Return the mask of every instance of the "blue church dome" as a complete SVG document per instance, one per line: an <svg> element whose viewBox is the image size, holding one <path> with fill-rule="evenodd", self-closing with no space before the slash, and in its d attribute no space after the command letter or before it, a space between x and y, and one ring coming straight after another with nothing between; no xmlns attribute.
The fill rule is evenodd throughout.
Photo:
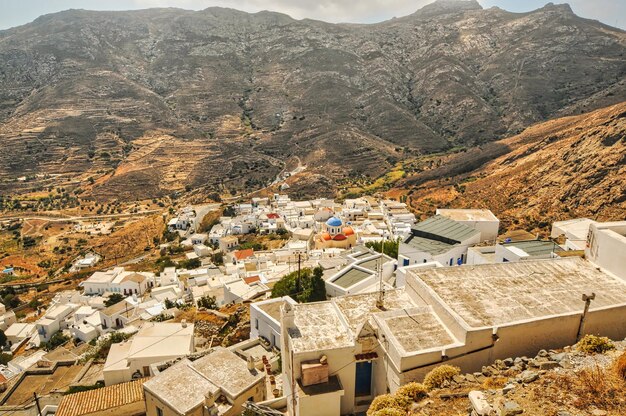
<svg viewBox="0 0 626 416"><path fill-rule="evenodd" d="M326 225L329 226L334 227L338 227L342 225L342 222L339 218L335 217L331 217L326 221Z"/></svg>

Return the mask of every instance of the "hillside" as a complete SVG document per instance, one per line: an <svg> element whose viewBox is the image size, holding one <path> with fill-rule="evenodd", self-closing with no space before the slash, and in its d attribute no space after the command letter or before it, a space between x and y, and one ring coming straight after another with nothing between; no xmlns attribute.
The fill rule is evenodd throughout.
<svg viewBox="0 0 626 416"><path fill-rule="evenodd" d="M531 227L545 228L545 223L575 217L587 217L600 220L623 219L626 211L626 102L586 114L558 119L532 126L519 135L487 145L479 150L475 149L442 158L435 167L407 178L401 186L410 189L410 204L422 212L430 212L436 207L448 206L463 207L482 207L491 209L508 225L515 221Z"/></svg>
<svg viewBox="0 0 626 416"><path fill-rule="evenodd" d="M567 5L548 5L533 12L517 14L494 8L484 10L476 1L440 0L411 15L372 25L332 24L310 20L295 20L285 15L269 12L250 14L229 9L211 8L196 12L177 9L155 9L127 12L96 12L75 10L43 16L26 25L0 32L0 192L18 192L61 183L88 185L90 176L96 183L86 188L100 199L130 198L137 199L166 195L188 188L204 188L228 194L260 188L273 180L287 166L299 160L306 169L307 187L334 190L344 179L362 176L378 177L407 157L485 143L515 134L534 123L561 116L577 114L626 100L626 32L575 15Z"/></svg>

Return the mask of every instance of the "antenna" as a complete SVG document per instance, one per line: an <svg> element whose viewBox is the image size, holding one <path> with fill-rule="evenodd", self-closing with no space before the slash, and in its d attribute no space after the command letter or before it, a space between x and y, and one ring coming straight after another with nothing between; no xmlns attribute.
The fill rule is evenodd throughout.
<svg viewBox="0 0 626 416"><path fill-rule="evenodd" d="M383 239L381 243L381 253L377 261L376 270L378 274L379 280L379 287L378 298L376 302L376 307L381 310L384 310L384 299L385 295L383 278L382 267L382 261L384 254L385 239Z"/></svg>

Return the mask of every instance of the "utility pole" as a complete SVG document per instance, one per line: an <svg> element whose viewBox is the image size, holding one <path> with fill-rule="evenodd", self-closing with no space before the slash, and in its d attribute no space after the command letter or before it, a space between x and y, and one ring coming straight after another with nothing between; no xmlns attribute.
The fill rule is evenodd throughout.
<svg viewBox="0 0 626 416"><path fill-rule="evenodd" d="M377 267L376 267L379 279L379 289L378 298L376 302L376 307L381 310L385 309L384 308L384 286L382 268L382 261L384 256L384 252L385 240L383 239L381 243L381 254L377 262Z"/></svg>
<svg viewBox="0 0 626 416"><path fill-rule="evenodd" d="M584 326L586 318L590 305L591 301L595 299L595 292L590 295L583 294L582 299L585 303L584 309L579 326L577 335L576 340L576 342L578 342L582 336L584 330Z"/></svg>
<svg viewBox="0 0 626 416"><path fill-rule="evenodd" d="M298 265L296 281L296 293L297 295L300 291L300 284L301 266L301 255L302 254L298 253Z"/></svg>
<svg viewBox="0 0 626 416"><path fill-rule="evenodd" d="M38 412L38 416L41 416L42 414L39 402L39 399L36 392L33 393L34 397L34 398Z"/></svg>

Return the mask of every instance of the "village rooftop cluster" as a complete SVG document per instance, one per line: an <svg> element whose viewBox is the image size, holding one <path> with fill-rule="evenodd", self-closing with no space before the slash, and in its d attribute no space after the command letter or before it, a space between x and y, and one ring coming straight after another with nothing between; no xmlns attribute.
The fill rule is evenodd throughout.
<svg viewBox="0 0 626 416"><path fill-rule="evenodd" d="M543 241L523 232L499 235L499 219L486 209L438 209L425 221L418 221L403 202L366 197L338 202L326 199L293 202L286 194L228 206L230 215L221 217L206 234L197 232L202 218L193 207L183 209L167 222L168 231L179 234L188 259L198 266L193 268L165 267L161 273L130 271L121 266L95 272L80 284L80 291L60 292L34 322L17 322L15 312L1 308L0 328L7 335L7 354L15 354L6 366L0 366L0 408L52 415L109 414L130 415L145 411L148 416L181 415L239 415L246 407L295 416L353 414L366 411L373 398L413 381L420 381L428 371L443 363L456 365L466 372L476 371L496 359L536 354L539 350L573 345L583 333L592 333L622 340L626 335L626 221L602 223L584 218L553 223L551 239ZM327 300L302 304L290 296L272 297L272 288L285 276L312 267L322 271ZM214 340L244 310L249 318L234 331L249 331L249 338L215 345ZM247 234L285 236L280 247L271 249L240 248ZM194 306L223 324L210 333L199 331L206 324L189 320L184 312ZM75 340L78 347L44 350L60 333ZM86 356L90 346L102 345L111 341L106 357ZM72 386L92 386L100 383L105 387L66 395L59 394ZM93 254L74 266L97 264L99 257ZM40 376L55 380L54 386L41 382ZM585 298L593 297L586 313ZM224 263L214 262L218 252ZM107 302L115 294L120 302Z"/></svg>

